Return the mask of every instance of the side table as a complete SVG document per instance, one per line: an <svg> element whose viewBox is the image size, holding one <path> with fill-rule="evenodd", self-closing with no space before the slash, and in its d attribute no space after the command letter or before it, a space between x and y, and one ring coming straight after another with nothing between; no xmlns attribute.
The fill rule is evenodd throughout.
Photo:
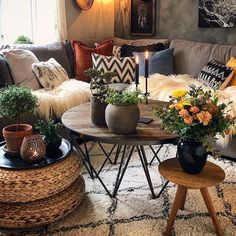
<svg viewBox="0 0 236 236"><path fill-rule="evenodd" d="M42 162L35 164L29 164L19 157L10 157L3 151L3 147L0 148L0 219L0 227L7 228L25 228L39 226L51 223L64 217L77 207L83 198L85 190L85 183L83 178L80 174L81 163L73 151L70 142L66 140L63 140L60 150L52 156L47 156Z"/></svg>
<svg viewBox="0 0 236 236"><path fill-rule="evenodd" d="M171 235L171 232L178 209L184 209L187 191L189 189L198 189L200 190L205 203L210 215L215 228L216 233L218 236L222 236L223 234L214 209L213 204L211 199L207 188L213 186L220 183L224 181L225 175L224 171L218 166L211 162L207 162L206 165L201 173L194 175L189 174L184 172L181 167L177 159L173 158L163 161L159 166L159 171L162 176L166 179L178 185L176 194L167 225L166 230L164 234L166 236Z"/></svg>

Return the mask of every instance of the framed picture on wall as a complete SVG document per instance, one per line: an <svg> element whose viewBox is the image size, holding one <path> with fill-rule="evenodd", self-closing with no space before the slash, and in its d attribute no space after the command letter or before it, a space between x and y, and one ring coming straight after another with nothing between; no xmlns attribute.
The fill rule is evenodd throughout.
<svg viewBox="0 0 236 236"><path fill-rule="evenodd" d="M156 0L131 0L130 11L130 34L134 36L154 36L156 32Z"/></svg>
<svg viewBox="0 0 236 236"><path fill-rule="evenodd" d="M199 27L208 28L225 28L236 27L236 1L234 0L222 0L218 1L214 0L199 0Z"/></svg>

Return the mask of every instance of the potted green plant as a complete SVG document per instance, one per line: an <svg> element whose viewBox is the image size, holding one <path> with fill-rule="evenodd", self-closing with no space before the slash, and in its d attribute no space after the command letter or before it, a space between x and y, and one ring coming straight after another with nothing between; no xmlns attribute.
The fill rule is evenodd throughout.
<svg viewBox="0 0 236 236"><path fill-rule="evenodd" d="M0 115L15 119L17 124L10 125L3 128L3 136L6 142L7 151L12 152L19 153L20 151L22 141L24 137L32 134L32 126L28 124L22 124L20 123L23 116L34 112L38 105L38 100L36 96L32 94L30 89L22 87L19 87L15 85L12 85L5 88L0 89Z"/></svg>
<svg viewBox="0 0 236 236"><path fill-rule="evenodd" d="M104 97L107 92L109 87L108 85L111 81L112 77L113 77L117 74L113 72L104 72L104 73L98 70L90 68L91 69L89 69L85 71L85 75L90 77L91 78L90 85L91 94L92 94L90 105L91 116L91 120L93 124L98 125L102 125L106 124L105 119L105 110L107 105L104 101Z"/></svg>
<svg viewBox="0 0 236 236"><path fill-rule="evenodd" d="M155 113L160 119L164 128L165 129L179 135L180 140L177 146L177 156L184 171L188 173L195 174L201 172L205 165L207 157L209 152L216 156L214 148L214 143L217 135L224 136L230 132L235 124L235 119L229 113L229 104L232 102L226 103L219 103L216 91L204 91L202 88L191 85L189 91L181 90L177 90L173 91L169 105L156 109Z"/></svg>
<svg viewBox="0 0 236 236"><path fill-rule="evenodd" d="M24 35L19 35L16 40L15 43L16 44L33 44L33 43L30 39L30 38Z"/></svg>
<svg viewBox="0 0 236 236"><path fill-rule="evenodd" d="M144 100L144 96L139 90L125 91L120 91L108 90L108 91L105 97L105 101L108 105L105 111L105 117L108 128L113 132L119 134L129 134L135 132L136 128L137 127L140 115L140 109L139 111L138 103L142 102Z"/></svg>
<svg viewBox="0 0 236 236"><path fill-rule="evenodd" d="M41 135L44 135L44 140L46 144L46 148L47 152L51 152L59 149L60 145L61 145L62 139L56 132L57 129L63 126L62 125L62 124L58 122L58 123L52 120L47 121L39 120L36 124L35 126L39 131Z"/></svg>

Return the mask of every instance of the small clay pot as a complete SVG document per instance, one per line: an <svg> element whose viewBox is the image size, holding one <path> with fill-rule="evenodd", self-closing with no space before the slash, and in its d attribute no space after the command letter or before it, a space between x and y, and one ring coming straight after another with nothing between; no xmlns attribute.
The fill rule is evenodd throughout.
<svg viewBox="0 0 236 236"><path fill-rule="evenodd" d="M109 104L106 109L105 114L106 122L109 129L113 132L117 134L129 134L135 132L136 128L137 127L140 115L140 111L138 105L135 104L131 105L115 105Z"/></svg>
<svg viewBox="0 0 236 236"><path fill-rule="evenodd" d="M105 115L105 110L107 106L107 103L103 102L102 100L95 96L93 96L91 97L90 108L91 116L91 120L94 125L104 125L106 124Z"/></svg>
<svg viewBox="0 0 236 236"><path fill-rule="evenodd" d="M17 124L12 124L14 125L11 125L4 127L2 133L6 143L7 149L10 152L19 152L20 154L21 145L24 138L24 137L32 135L33 131L32 130L32 126L27 124L21 124L19 125L19 129L17 132Z"/></svg>

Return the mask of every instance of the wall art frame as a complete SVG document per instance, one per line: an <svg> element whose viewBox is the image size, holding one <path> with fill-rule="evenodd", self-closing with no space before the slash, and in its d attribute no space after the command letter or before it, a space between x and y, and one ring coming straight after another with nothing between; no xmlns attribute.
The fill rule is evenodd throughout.
<svg viewBox="0 0 236 236"><path fill-rule="evenodd" d="M156 32L156 0L131 0L130 3L130 35L135 36L155 36Z"/></svg>
<svg viewBox="0 0 236 236"><path fill-rule="evenodd" d="M236 16L235 12L236 6L236 2L233 0L223 0L219 1L211 0L199 0L199 7L198 5L199 11L198 26L201 28L235 28L236 26ZM233 2L234 1L234 4L232 4Z"/></svg>

